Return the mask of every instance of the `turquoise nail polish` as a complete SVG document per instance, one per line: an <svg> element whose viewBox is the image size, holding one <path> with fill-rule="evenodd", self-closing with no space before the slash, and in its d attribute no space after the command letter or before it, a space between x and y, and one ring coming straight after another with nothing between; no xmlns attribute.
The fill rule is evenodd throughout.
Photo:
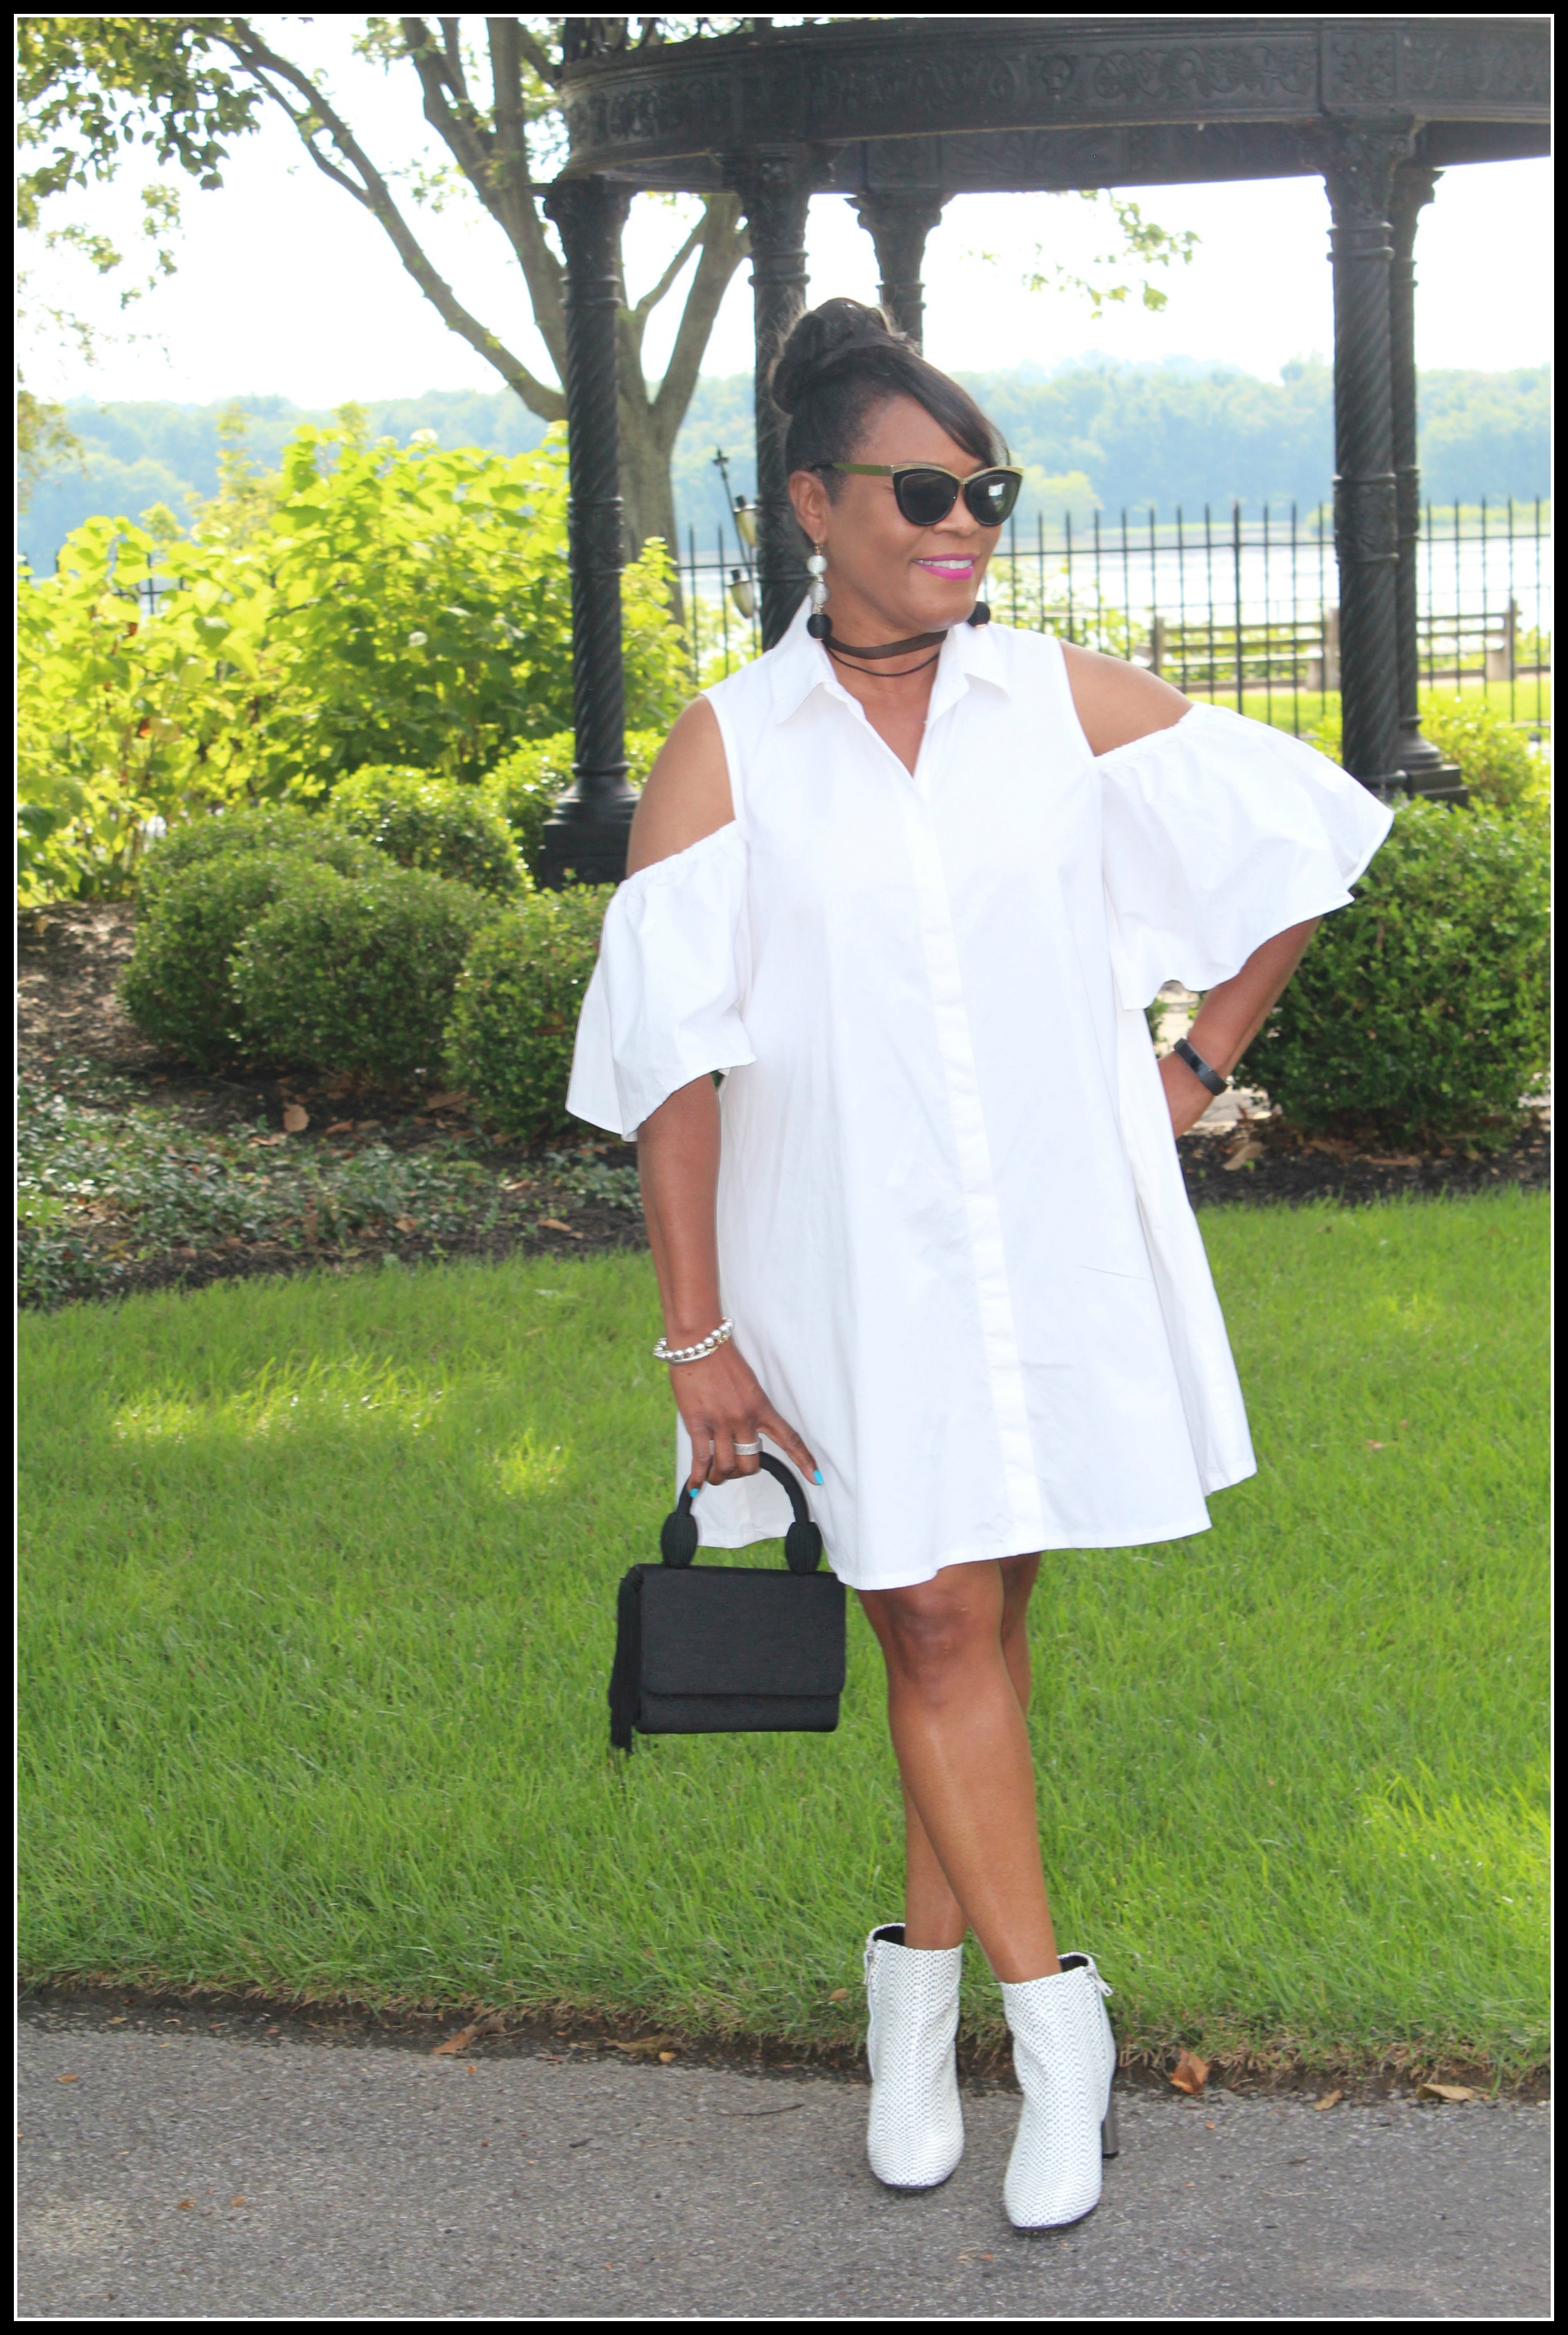
<svg viewBox="0 0 1568 2335"><path fill-rule="evenodd" d="M701 1484L691 1488L691 1495L693 1500L699 1496L703 1487Z"/></svg>
<svg viewBox="0 0 1568 2335"><path fill-rule="evenodd" d="M813 1473L813 1481L818 1485L821 1485L824 1479L820 1471L818 1470Z"/></svg>

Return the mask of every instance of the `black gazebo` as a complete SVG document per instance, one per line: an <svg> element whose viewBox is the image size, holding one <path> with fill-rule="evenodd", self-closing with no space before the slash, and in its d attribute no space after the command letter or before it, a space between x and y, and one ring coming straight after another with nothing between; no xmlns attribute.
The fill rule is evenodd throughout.
<svg viewBox="0 0 1568 2335"><path fill-rule="evenodd" d="M779 421L764 392L768 365L806 300L805 224L812 193L846 194L875 241L884 303L903 329L920 336L924 242L951 195L1321 175L1331 201L1335 341L1335 543L1340 572L1343 754L1346 767L1373 791L1454 794L1457 776L1418 731L1415 548L1418 527L1413 296L1416 221L1445 166L1548 152L1550 20L1544 17L1018 17L861 20L786 30L761 17L734 35L631 48L627 18L568 18L565 96L570 159L546 198L566 252L576 777L545 830L547 881L620 879L633 802L624 754L615 341L618 229L634 191L734 189L750 233L756 325L759 551L763 645L778 640L804 592L803 548L787 497Z"/></svg>

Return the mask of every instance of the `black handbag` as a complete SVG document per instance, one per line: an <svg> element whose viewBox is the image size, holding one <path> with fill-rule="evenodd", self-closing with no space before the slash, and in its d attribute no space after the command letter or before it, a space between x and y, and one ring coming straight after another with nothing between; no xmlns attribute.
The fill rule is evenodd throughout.
<svg viewBox="0 0 1568 2335"><path fill-rule="evenodd" d="M661 1528L662 1564L635 1565L623 1577L618 1593L616 1645L609 1691L611 1743L630 1753L634 1735L750 1731L833 1731L837 1725L846 1664L846 1590L834 1575L818 1572L823 1542L793 1473L770 1455L761 1454L759 1465L786 1487L795 1516L784 1543L788 1570L692 1566L699 1538L688 1487Z"/></svg>

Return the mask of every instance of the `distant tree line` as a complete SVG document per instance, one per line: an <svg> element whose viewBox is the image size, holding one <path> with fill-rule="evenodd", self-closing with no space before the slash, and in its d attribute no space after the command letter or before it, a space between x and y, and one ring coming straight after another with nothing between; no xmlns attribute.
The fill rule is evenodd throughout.
<svg viewBox="0 0 1568 2335"><path fill-rule="evenodd" d="M960 375L995 420L1031 476L1020 515L1031 528L1036 509L1084 519L1097 504L1108 513L1149 505L1186 508L1298 504L1304 512L1327 497L1332 472L1331 369L1315 359L1290 363L1274 383L1230 368L1176 359L1156 364L1104 363ZM186 497L218 491L220 404L202 407L149 402L72 405L69 421L82 442L86 468L65 467L42 480L21 523L21 547L36 572L49 572L64 537L91 516L134 516L159 502L183 515ZM1444 370L1423 373L1418 392L1423 494L1435 502L1526 499L1551 492L1547 369L1495 372ZM755 489L750 376L699 379L675 448L672 472L682 557L691 528L710 556L725 509L713 451L727 452L732 488L750 496ZM540 442L546 424L507 393L448 392L363 403L370 432L407 441L416 430L434 430L441 445L518 455ZM243 398L251 459L270 470L302 421L329 420L276 397Z"/></svg>

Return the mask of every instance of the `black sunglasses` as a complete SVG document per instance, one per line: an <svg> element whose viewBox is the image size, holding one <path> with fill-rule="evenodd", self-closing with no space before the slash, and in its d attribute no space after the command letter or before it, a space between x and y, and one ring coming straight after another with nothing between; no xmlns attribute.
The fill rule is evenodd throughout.
<svg viewBox="0 0 1568 2335"><path fill-rule="evenodd" d="M833 462L813 466L818 469L891 479L899 513L912 525L926 528L939 523L952 513L961 491L969 512L982 527L1000 527L1013 512L1023 480L1022 469L998 465L979 470L963 480L944 468L930 464L878 465L850 462Z"/></svg>

